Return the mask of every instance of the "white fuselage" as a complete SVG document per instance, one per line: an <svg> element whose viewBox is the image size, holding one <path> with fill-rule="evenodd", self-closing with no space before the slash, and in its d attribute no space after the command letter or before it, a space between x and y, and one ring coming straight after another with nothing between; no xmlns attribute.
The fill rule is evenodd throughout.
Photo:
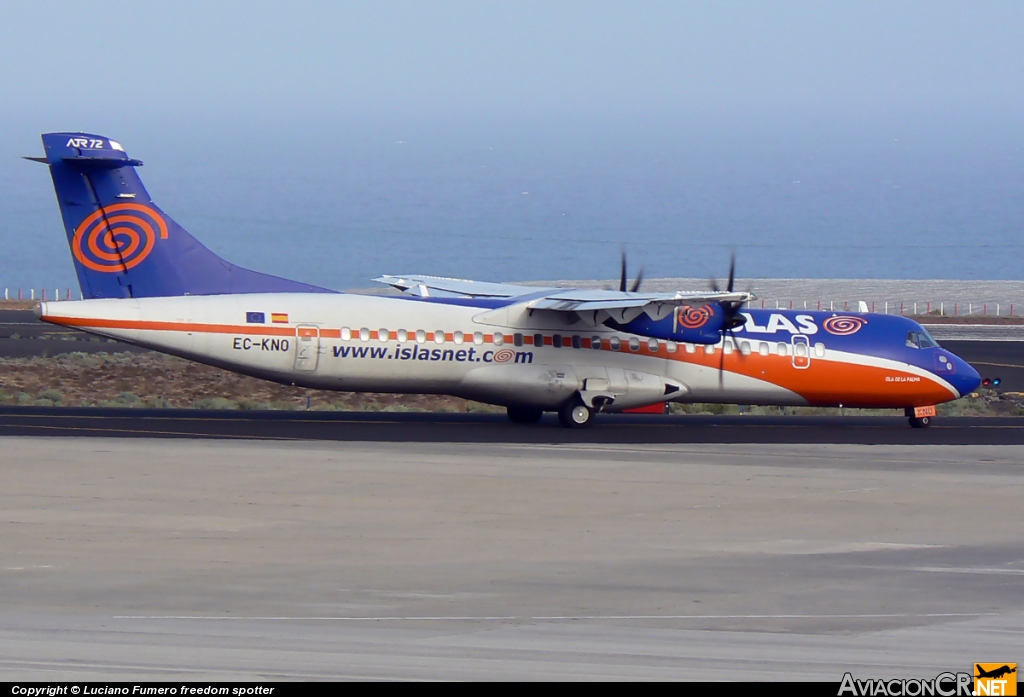
<svg viewBox="0 0 1024 697"><path fill-rule="evenodd" d="M577 321L567 322L565 314L529 310L524 303L493 309L389 296L286 293L101 300L43 303L40 314L46 320L276 382L327 390L450 394L495 404L554 408L578 392L589 404L596 396L612 399L607 409L613 411L665 401L704 401L793 405L808 404L807 398L756 371L718 373L720 355L706 356L706 349L641 337ZM775 361L785 369L790 359Z"/></svg>

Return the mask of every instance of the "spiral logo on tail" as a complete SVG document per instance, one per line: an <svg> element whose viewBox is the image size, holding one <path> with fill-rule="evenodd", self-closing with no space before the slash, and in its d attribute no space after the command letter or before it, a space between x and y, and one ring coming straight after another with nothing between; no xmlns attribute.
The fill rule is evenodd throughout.
<svg viewBox="0 0 1024 697"><path fill-rule="evenodd" d="M684 328L689 329L696 329L705 325L713 314L707 305L699 308L687 307L679 307L677 313L677 323Z"/></svg>
<svg viewBox="0 0 1024 697"><path fill-rule="evenodd" d="M74 256L81 264L94 271L114 273L133 268L146 259L153 250L157 237L165 240L168 236L168 227L162 216L150 207L134 203L121 203L103 207L90 215L77 227L71 245Z"/></svg>
<svg viewBox="0 0 1024 697"><path fill-rule="evenodd" d="M840 336L845 336L853 334L860 330L862 326L867 325L867 320L860 317L850 316L835 316L825 320L822 325L826 331L832 334Z"/></svg>

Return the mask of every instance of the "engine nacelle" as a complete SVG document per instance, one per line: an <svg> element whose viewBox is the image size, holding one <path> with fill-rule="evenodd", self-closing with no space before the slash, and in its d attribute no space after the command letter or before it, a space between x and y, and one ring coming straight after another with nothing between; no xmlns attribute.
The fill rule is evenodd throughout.
<svg viewBox="0 0 1024 697"><path fill-rule="evenodd" d="M676 308L670 316L656 320L645 313L625 324L608 323L619 330L643 336L682 343L705 344L715 344L720 341L726 318L722 308L716 304L710 304L697 308L684 306Z"/></svg>

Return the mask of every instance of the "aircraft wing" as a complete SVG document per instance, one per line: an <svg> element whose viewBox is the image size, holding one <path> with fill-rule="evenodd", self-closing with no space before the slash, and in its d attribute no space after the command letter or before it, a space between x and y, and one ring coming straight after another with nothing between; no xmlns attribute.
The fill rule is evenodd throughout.
<svg viewBox="0 0 1024 697"><path fill-rule="evenodd" d="M542 310L558 312L591 313L589 321L596 323L606 318L627 321L645 312L656 320L667 316L678 306L701 306L713 303L731 302L742 303L754 299L754 295L747 292L712 291L706 292L659 292L649 293L591 289L548 288L484 282L430 276L411 275L407 276L383 276L373 280L404 290L428 297L431 290L471 297L522 299L530 310Z"/></svg>
<svg viewBox="0 0 1024 697"><path fill-rule="evenodd" d="M602 290L570 290L558 289L553 293L547 294L529 304L530 309L539 309L572 312L581 312L635 308L644 308L650 305L676 306L700 306L712 303L729 302L747 302L755 297L749 292L695 292L649 293Z"/></svg>
<svg viewBox="0 0 1024 697"><path fill-rule="evenodd" d="M372 280L383 283L404 291L412 290L421 295L427 295L429 290L433 290L472 297L511 298L542 293L558 291L558 288L550 288L530 287L511 284L493 283L451 278L418 275L396 276L385 275Z"/></svg>

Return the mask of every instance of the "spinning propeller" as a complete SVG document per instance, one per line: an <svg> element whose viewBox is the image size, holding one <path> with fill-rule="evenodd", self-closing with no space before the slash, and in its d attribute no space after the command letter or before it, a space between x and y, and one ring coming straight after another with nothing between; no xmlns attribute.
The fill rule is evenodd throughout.
<svg viewBox="0 0 1024 697"><path fill-rule="evenodd" d="M739 345L732 330L744 326L746 319L738 315L743 306L743 302L735 301L724 301L717 303L724 315L724 319L721 331L731 339L734 350L739 351ZM731 254L728 280L725 291L731 293L734 289L736 255L734 250ZM725 347L724 340L719 363L719 387L723 386ZM710 278L710 287L713 292L721 292L716 278Z"/></svg>
<svg viewBox="0 0 1024 697"><path fill-rule="evenodd" d="M621 269L619 289L620 292L627 292L627 258L624 248L621 254ZM628 292L638 292L641 286L644 275L643 267L642 266Z"/></svg>

